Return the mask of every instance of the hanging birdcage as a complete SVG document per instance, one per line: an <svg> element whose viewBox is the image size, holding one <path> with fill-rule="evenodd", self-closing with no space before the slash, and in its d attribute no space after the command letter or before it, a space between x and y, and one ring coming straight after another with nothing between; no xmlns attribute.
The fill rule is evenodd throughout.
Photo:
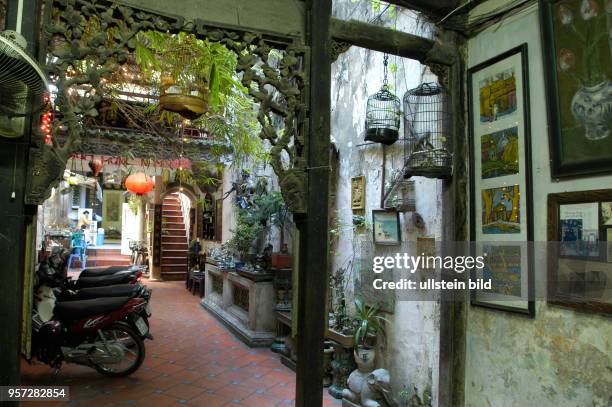
<svg viewBox="0 0 612 407"><path fill-rule="evenodd" d="M396 142L398 138L399 132L401 112L401 104L399 98L389 91L389 86L387 80L387 73L388 55L384 56L384 78L382 87L376 94L372 95L368 98L366 110L366 124L365 122L366 131L365 140L390 145Z"/></svg>
<svg viewBox="0 0 612 407"><path fill-rule="evenodd" d="M416 212L415 185L414 181L402 178L402 174L397 174L400 176L393 180L391 187L385 196L384 205L385 208L393 208L399 212Z"/></svg>
<svg viewBox="0 0 612 407"><path fill-rule="evenodd" d="M452 155L450 151L450 133L452 122L451 104L449 94L445 88L435 83L425 83L406 92L403 99L404 107L405 161L405 177L416 175L434 178L449 178L452 173Z"/></svg>

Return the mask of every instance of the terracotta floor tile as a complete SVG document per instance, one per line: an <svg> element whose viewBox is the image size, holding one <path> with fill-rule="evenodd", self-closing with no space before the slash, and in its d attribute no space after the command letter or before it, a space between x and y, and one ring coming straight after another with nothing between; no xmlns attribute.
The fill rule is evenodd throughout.
<svg viewBox="0 0 612 407"><path fill-rule="evenodd" d="M184 288L184 282L144 282L153 289L152 302L153 315L150 321L154 340L145 342L147 352L144 363L138 371L126 378L108 378L87 367L68 364L64 365L58 377L54 378L52 369L45 365L22 363L22 384L27 385L53 384L70 386L72 403L60 403L56 405L67 406L108 407L131 406L155 407L160 406L189 406L208 407L231 406L233 401L241 401L234 406L274 407L294 406L295 388L295 374L280 363L279 356L265 348L250 348L240 341L199 305L199 297L190 295ZM325 389L324 404L331 407L342 405L327 394ZM23 403L29 407L49 407L57 403Z"/></svg>

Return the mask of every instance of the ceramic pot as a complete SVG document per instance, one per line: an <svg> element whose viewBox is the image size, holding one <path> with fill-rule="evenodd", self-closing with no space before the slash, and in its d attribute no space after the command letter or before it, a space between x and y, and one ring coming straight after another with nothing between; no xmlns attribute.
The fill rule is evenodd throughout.
<svg viewBox="0 0 612 407"><path fill-rule="evenodd" d="M354 358L360 372L369 372L374 369L375 351L373 347L359 346L355 348L354 354Z"/></svg>
<svg viewBox="0 0 612 407"><path fill-rule="evenodd" d="M571 110L574 117L585 129L585 137L589 140L600 140L609 137L612 127L612 81L608 80L604 80L597 85L581 87L575 94L571 102Z"/></svg>

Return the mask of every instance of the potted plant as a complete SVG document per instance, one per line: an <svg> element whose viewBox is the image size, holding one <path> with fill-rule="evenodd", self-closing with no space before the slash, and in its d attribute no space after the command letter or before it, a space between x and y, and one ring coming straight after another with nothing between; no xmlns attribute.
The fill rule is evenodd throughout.
<svg viewBox="0 0 612 407"><path fill-rule="evenodd" d="M355 303L357 314L355 321L356 328L354 336L355 346L354 357L360 371L369 371L373 370L375 355L375 349L374 347L376 339L378 333L384 334L384 323L388 320L381 315L379 307L366 305L361 299L356 298Z"/></svg>

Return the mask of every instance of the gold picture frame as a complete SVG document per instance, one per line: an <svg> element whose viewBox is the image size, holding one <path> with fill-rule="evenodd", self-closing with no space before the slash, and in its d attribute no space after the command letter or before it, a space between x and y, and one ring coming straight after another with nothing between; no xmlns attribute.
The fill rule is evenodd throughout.
<svg viewBox="0 0 612 407"><path fill-rule="evenodd" d="M351 178L351 210L365 210L365 176L358 176Z"/></svg>

